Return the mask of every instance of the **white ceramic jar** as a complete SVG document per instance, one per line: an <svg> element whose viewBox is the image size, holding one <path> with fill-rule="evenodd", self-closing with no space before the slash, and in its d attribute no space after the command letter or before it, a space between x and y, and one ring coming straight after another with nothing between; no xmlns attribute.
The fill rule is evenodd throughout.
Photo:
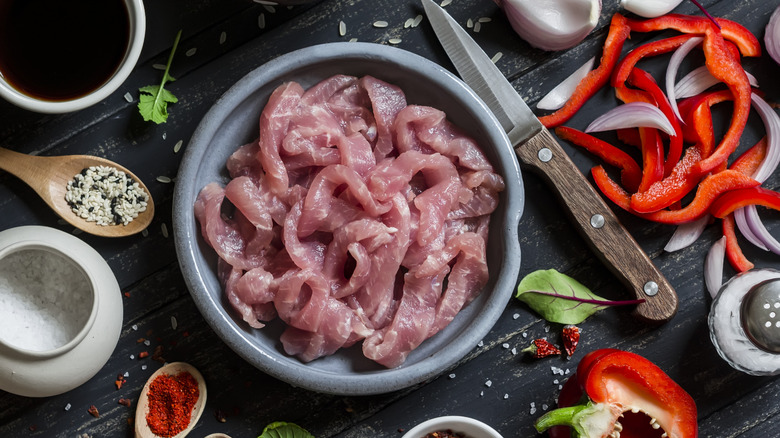
<svg viewBox="0 0 780 438"><path fill-rule="evenodd" d="M106 261L90 246L75 236L53 228L38 226L23 226L0 232L0 327L0 389L23 396L42 397L64 393L84 383L94 376L109 359L118 341L123 319L123 309L120 289L116 279Z"/></svg>

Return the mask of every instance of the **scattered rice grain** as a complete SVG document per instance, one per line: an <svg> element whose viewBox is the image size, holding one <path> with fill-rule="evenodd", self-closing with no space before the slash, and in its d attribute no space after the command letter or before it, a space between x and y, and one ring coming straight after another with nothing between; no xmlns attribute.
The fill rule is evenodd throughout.
<svg viewBox="0 0 780 438"><path fill-rule="evenodd" d="M485 23L491 22L492 20L492 18L488 17L480 17L478 20L478 22Z"/></svg>
<svg viewBox="0 0 780 438"><path fill-rule="evenodd" d="M346 32L346 23L342 21L340 21L339 24L339 35L341 36L345 36Z"/></svg>
<svg viewBox="0 0 780 438"><path fill-rule="evenodd" d="M348 41L351 42L357 42L358 40L358 38L352 38Z"/></svg>
<svg viewBox="0 0 780 438"><path fill-rule="evenodd" d="M157 70L163 70L163 72L166 68L166 65L164 64L153 64L152 67L153 68Z"/></svg>
<svg viewBox="0 0 780 438"><path fill-rule="evenodd" d="M133 101L133 95L132 97L131 93L127 92L126 94L125 92L124 98L128 103L132 103Z"/></svg>
<svg viewBox="0 0 780 438"><path fill-rule="evenodd" d="M267 5L274 6L278 5L278 3L273 1L265 0L252 0L256 3L263 5Z"/></svg>
<svg viewBox="0 0 780 438"><path fill-rule="evenodd" d="M373 23L373 27L378 28L385 28L389 25L387 21L382 20L378 20Z"/></svg>
<svg viewBox="0 0 780 438"><path fill-rule="evenodd" d="M197 50L196 46L186 51L185 54L188 57L190 57L196 54Z"/></svg>
<svg viewBox="0 0 780 438"><path fill-rule="evenodd" d="M502 58L503 54L502 52L497 52L491 59L491 60L494 64L496 63ZM517 315L516 313L515 316L519 317L518 313ZM516 317L515 319L517 319Z"/></svg>
<svg viewBox="0 0 780 438"><path fill-rule="evenodd" d="M174 153L178 153L183 145L183 140L179 140L174 146L173 151Z"/></svg>
<svg viewBox="0 0 780 438"><path fill-rule="evenodd" d="M470 17L467 21L467 28L471 29L472 28L474 27L474 23L472 19Z"/></svg>
<svg viewBox="0 0 780 438"><path fill-rule="evenodd" d="M441 7L445 7L451 4L452 2L452 0L443 0L440 5Z"/></svg>
<svg viewBox="0 0 780 438"><path fill-rule="evenodd" d="M177 320L175 316L171 316L170 318L171 326L173 330L176 330L178 326L178 324Z"/></svg>
<svg viewBox="0 0 780 438"><path fill-rule="evenodd" d="M392 38L388 40L388 43L394 45L400 44L403 41L399 38Z"/></svg>
<svg viewBox="0 0 780 438"><path fill-rule="evenodd" d="M156 179L158 182L167 184L172 182L172 180L170 177L164 176L158 176Z"/></svg>
<svg viewBox="0 0 780 438"><path fill-rule="evenodd" d="M141 233L143 237L148 237L148 229L145 228Z"/></svg>
<svg viewBox="0 0 780 438"><path fill-rule="evenodd" d="M403 26L405 29L413 26L414 20L413 18L409 18L404 22L404 26Z"/></svg>
<svg viewBox="0 0 780 438"><path fill-rule="evenodd" d="M476 33L480 32L481 28L481 21L480 23L479 21L475 23L473 27L473 31Z"/></svg>
<svg viewBox="0 0 780 438"><path fill-rule="evenodd" d="M167 133L168 132L164 131L161 136L163 140L166 140L167 138Z"/></svg>
<svg viewBox="0 0 780 438"><path fill-rule="evenodd" d="M257 23L258 21L258 26L260 29L264 29L266 26L265 16L262 12L258 17Z"/></svg>
<svg viewBox="0 0 780 438"><path fill-rule="evenodd" d="M161 226L161 230L163 237L168 238L169 236L167 226L165 223L162 223Z"/></svg>
<svg viewBox="0 0 780 438"><path fill-rule="evenodd" d="M270 13L275 13L276 11L275 7L272 5L268 4L264 4L263 7Z"/></svg>
<svg viewBox="0 0 780 438"><path fill-rule="evenodd" d="M225 31L222 31L219 38L219 43L220 45L225 43L226 41L227 35Z"/></svg>
<svg viewBox="0 0 780 438"><path fill-rule="evenodd" d="M423 15L419 15L419 13L415 18L412 27L417 27L421 23L423 19Z"/></svg>

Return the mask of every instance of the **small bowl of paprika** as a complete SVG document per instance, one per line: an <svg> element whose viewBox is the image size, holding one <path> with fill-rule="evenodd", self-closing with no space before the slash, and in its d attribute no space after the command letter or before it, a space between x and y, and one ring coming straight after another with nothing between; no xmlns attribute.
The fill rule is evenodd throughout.
<svg viewBox="0 0 780 438"><path fill-rule="evenodd" d="M402 438L503 438L495 429L478 420L469 417L459 416L441 416L423 422L413 428L404 434Z"/></svg>

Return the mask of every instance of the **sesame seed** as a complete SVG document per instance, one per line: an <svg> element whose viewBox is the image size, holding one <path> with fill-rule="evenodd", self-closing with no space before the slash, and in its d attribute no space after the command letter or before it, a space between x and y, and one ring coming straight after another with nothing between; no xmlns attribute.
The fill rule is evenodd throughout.
<svg viewBox="0 0 780 438"><path fill-rule="evenodd" d="M341 36L345 36L346 32L346 23L345 23L342 21L340 21L339 24L339 35Z"/></svg>
<svg viewBox="0 0 780 438"><path fill-rule="evenodd" d="M95 222L99 225L126 225L142 212L146 210L149 196L134 179L121 170L108 166L93 166L84 169L67 184L65 198L74 213L81 218L89 222Z"/></svg>
<svg viewBox="0 0 780 438"><path fill-rule="evenodd" d="M381 20L379 21L375 21L373 24L374 27L379 28L384 28L388 27L388 22L386 21Z"/></svg>
<svg viewBox="0 0 780 438"><path fill-rule="evenodd" d="M196 54L197 50L197 48L193 47L186 51L185 54L188 57L190 57Z"/></svg>

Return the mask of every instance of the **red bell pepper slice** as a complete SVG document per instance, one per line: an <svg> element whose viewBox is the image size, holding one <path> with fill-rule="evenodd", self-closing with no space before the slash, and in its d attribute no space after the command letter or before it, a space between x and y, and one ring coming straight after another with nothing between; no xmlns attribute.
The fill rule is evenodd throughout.
<svg viewBox="0 0 780 438"><path fill-rule="evenodd" d="M580 82L571 96L562 108L551 114L539 118L542 124L548 128L554 128L568 121L585 103L591 97L608 82L611 74L620 57L624 42L629 36L630 31L626 24L626 18L617 12L612 18L599 66L587 74Z"/></svg>
<svg viewBox="0 0 780 438"><path fill-rule="evenodd" d="M657 366L640 355L620 350L606 349L593 351L584 357L571 380L576 378L580 388L589 399L586 403L557 409L547 413L537 420L535 427L541 432L552 426L567 425L574 429L580 438L605 438L617 430L621 437L639 437L660 436L664 431L669 438L694 438L698 437L697 411L695 403L691 396ZM650 417L650 421L643 424L627 420L632 410L640 411Z"/></svg>
<svg viewBox="0 0 780 438"><path fill-rule="evenodd" d="M730 191L720 196L712 205L710 209L710 213L717 218L723 218L738 209L750 205L758 205L773 209L780 211L780 193L761 187L754 187L743 189Z"/></svg>
<svg viewBox="0 0 780 438"><path fill-rule="evenodd" d="M646 57L664 54L675 50L690 39L697 35L685 34L673 37L647 43L637 47L627 54L617 66L612 76L611 83L612 87L617 87L625 83L638 61Z"/></svg>
<svg viewBox="0 0 780 438"><path fill-rule="evenodd" d="M738 272L745 272L753 268L754 264L747 259L742 251L736 236L734 214L732 213L723 218L722 223L722 228L723 234L726 238L726 256L731 266Z"/></svg>
<svg viewBox="0 0 780 438"><path fill-rule="evenodd" d="M701 159L701 152L696 146L688 148L682 158L675 166L669 176L651 186L648 190L631 195L631 210L641 213L649 213L663 209L682 199L688 193L694 189L703 176L691 170Z"/></svg>
<svg viewBox="0 0 780 438"><path fill-rule="evenodd" d="M761 56L761 45L757 38L743 26L733 21L720 18L715 19L721 28L717 29L709 19L697 16L677 14L667 14L663 16L644 20L627 19L626 23L632 31L641 32L649 32L661 30L673 29L683 33L703 34L709 29L715 29L722 33L723 37L732 42L738 47L743 56L756 57Z"/></svg>
<svg viewBox="0 0 780 438"><path fill-rule="evenodd" d="M636 190L642 177L639 166L636 162L630 155L618 148L598 138L570 127L557 127L554 132L560 139L568 141L587 150L600 158L609 164L621 169L621 180L624 185L630 189Z"/></svg>

